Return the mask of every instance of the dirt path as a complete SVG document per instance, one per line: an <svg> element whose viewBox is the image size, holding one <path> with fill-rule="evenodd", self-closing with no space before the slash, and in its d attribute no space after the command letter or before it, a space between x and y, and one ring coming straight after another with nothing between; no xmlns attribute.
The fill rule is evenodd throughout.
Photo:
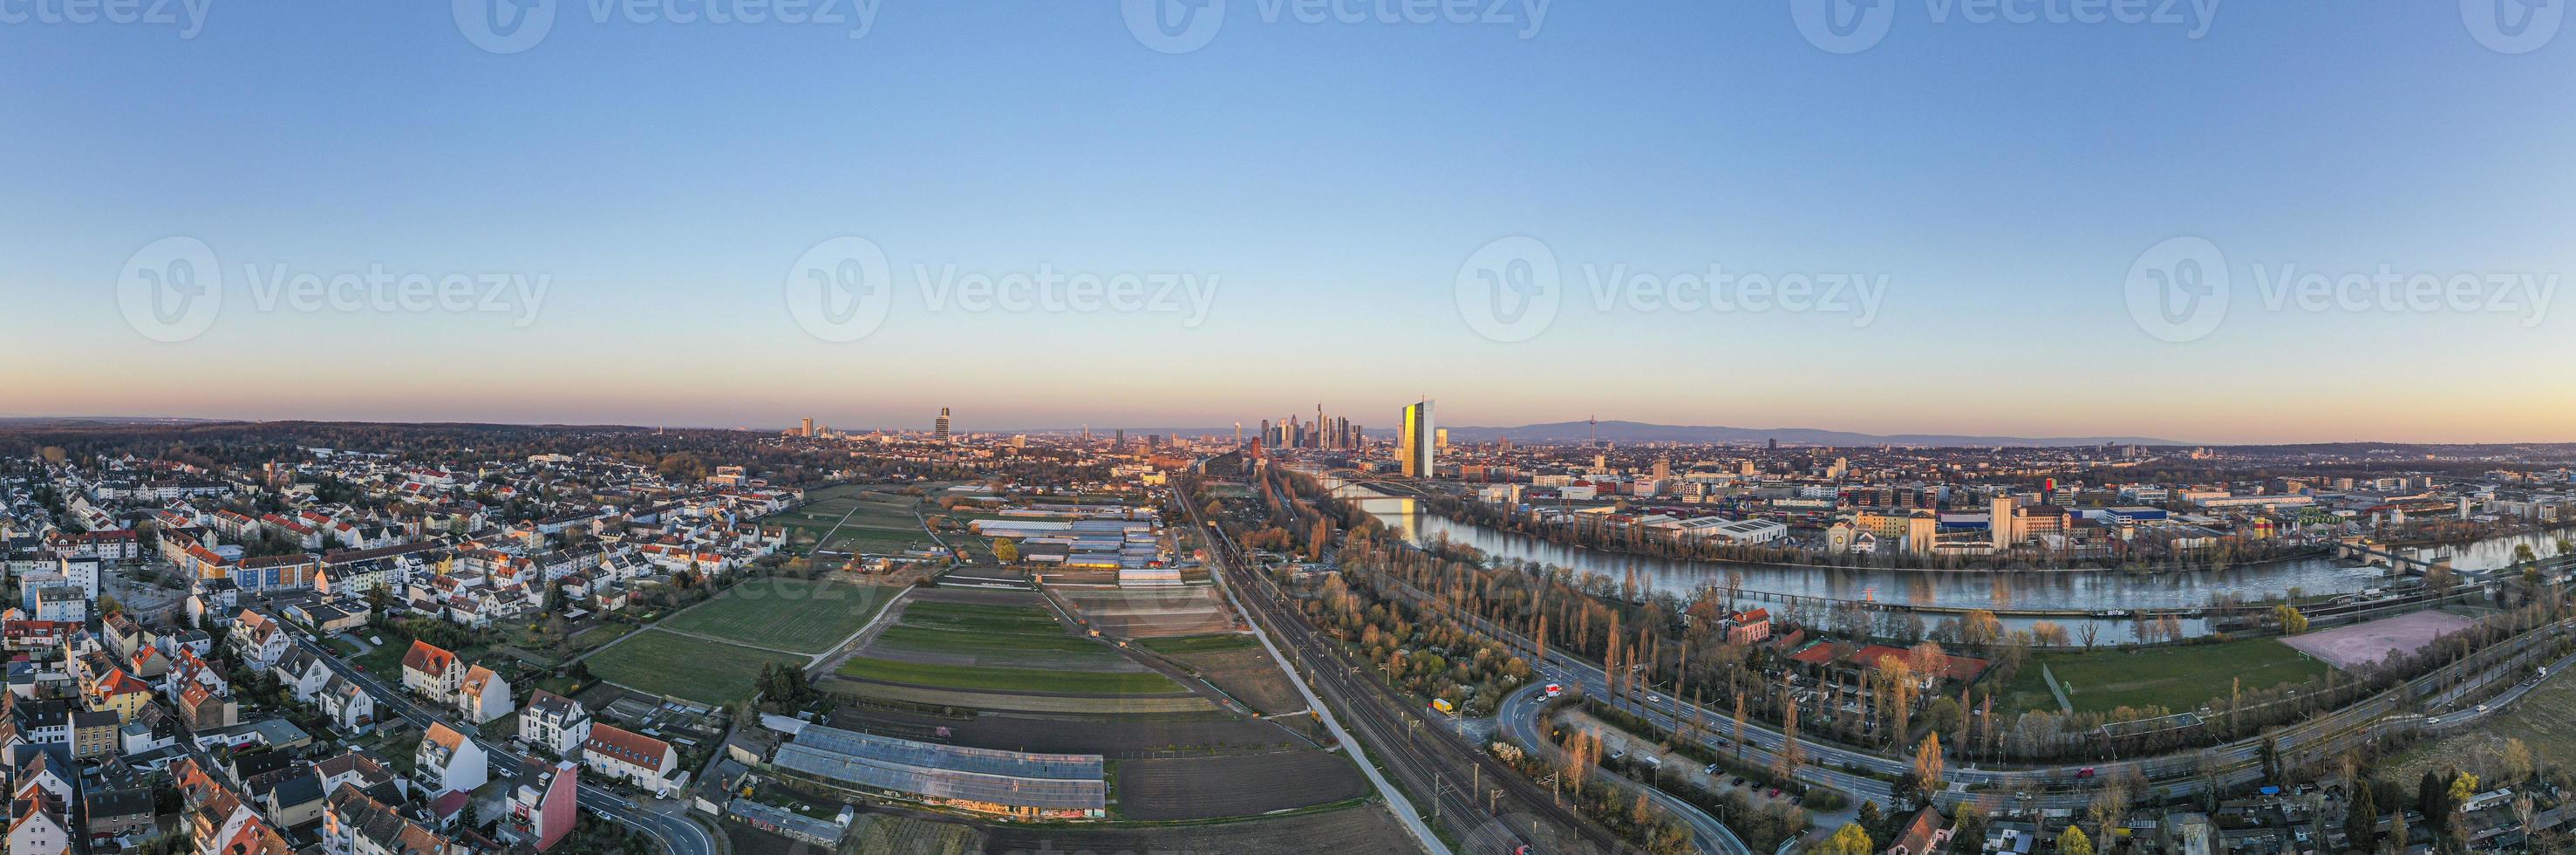
<svg viewBox="0 0 2576 855"><path fill-rule="evenodd" d="M811 658L806 669L810 676L817 678L830 673L842 663L858 653L895 623L908 605L916 588L906 587L887 603L872 620L835 647Z"/></svg>

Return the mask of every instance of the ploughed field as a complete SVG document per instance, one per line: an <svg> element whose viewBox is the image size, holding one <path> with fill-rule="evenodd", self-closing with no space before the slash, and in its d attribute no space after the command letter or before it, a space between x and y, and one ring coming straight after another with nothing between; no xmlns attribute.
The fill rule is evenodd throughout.
<svg viewBox="0 0 2576 855"><path fill-rule="evenodd" d="M1090 852L1105 853L1131 852L1260 853L1267 855L1346 855L1350 853L1413 853L1421 850L1382 804L1372 804L1331 811L1235 822L1168 827L1112 828L1069 826L998 825L986 828L988 853Z"/></svg>
<svg viewBox="0 0 2576 855"><path fill-rule="evenodd" d="M1147 821L1207 819L1253 815L1334 803L1368 795L1371 789L1361 772L1342 755L1310 750L1277 753L1213 757L1124 760L1116 765L1117 814L1122 818Z"/></svg>

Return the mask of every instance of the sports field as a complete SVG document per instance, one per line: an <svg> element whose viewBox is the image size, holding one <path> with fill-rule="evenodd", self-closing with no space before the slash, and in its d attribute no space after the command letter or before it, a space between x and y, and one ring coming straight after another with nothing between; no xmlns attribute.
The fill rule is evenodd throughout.
<svg viewBox="0 0 2576 855"><path fill-rule="evenodd" d="M2108 650L2037 655L2022 668L1997 704L2016 711L2058 709L2042 675L2044 663L2068 689L2068 696L2077 711L2093 712L2160 706L2172 711L2194 710L2212 699L2225 698L2236 684L2248 692L2323 677L2331 668L2273 638L2212 644L2157 647L2131 652Z"/></svg>
<svg viewBox="0 0 2576 855"><path fill-rule="evenodd" d="M599 678L650 694L674 696L707 703L723 704L749 698L755 692L754 683L764 663L777 662L803 667L803 658L651 630L647 630L585 661L591 672Z"/></svg>
<svg viewBox="0 0 2576 855"><path fill-rule="evenodd" d="M2308 633L2288 639L2286 643L2343 669L2380 664L2392 653L2411 654L2429 645L2439 636L2469 628L2474 622L2470 618L2435 610L2425 610L2348 626Z"/></svg>
<svg viewBox="0 0 2576 855"><path fill-rule="evenodd" d="M898 591L888 588L844 582L773 578L747 580L713 599L667 619L664 627L780 650L819 653L830 649L870 621Z"/></svg>

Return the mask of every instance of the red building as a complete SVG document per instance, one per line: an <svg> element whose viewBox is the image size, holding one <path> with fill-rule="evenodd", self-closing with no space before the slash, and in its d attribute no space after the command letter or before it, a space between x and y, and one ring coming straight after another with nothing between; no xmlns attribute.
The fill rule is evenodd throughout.
<svg viewBox="0 0 2576 855"><path fill-rule="evenodd" d="M537 772L534 781L522 783L515 791L510 801L506 835L533 846L539 853L548 850L572 830L577 821L577 765L566 760L550 770Z"/></svg>

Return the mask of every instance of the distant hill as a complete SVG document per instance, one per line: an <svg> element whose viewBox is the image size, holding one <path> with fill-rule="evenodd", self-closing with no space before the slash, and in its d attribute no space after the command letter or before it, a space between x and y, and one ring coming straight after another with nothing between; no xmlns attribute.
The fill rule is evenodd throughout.
<svg viewBox="0 0 2576 855"><path fill-rule="evenodd" d="M1875 445L1973 447L1983 446L2062 447L2110 444L2164 446L2196 445L2176 440L2133 436L2075 437L2033 437L1927 434L1883 435L1809 428L1760 429L1716 426L1679 426L1605 420L1598 425L1600 440L1625 444L1649 442L1762 444L1775 438L1783 445L1854 447ZM1581 443L1593 436L1591 424L1579 421L1506 427L1446 426L1453 442L1488 442L1507 437L1518 444ZM1177 433L1189 437L1229 434L1234 428L1182 427L1126 428L1130 436ZM1366 433L1373 437L1393 437L1394 428L1371 425ZM1094 427L1094 435L1108 435L1112 429ZM1254 426L1246 426L1247 438L1257 432Z"/></svg>
<svg viewBox="0 0 2576 855"><path fill-rule="evenodd" d="M2136 436L2032 437L1935 434L1872 434L1811 428L1783 428L1761 429L1718 426L1679 426L1605 420L1598 424L1598 437L1605 442L1631 443L1657 442L1761 444L1774 439L1785 445L1832 446L1996 446L2057 447L2111 444L2172 446L2190 444L2169 439ZM1594 425L1579 421L1509 427L1448 427L1452 441L1481 442L1507 438L1517 443L1583 442L1594 436Z"/></svg>

